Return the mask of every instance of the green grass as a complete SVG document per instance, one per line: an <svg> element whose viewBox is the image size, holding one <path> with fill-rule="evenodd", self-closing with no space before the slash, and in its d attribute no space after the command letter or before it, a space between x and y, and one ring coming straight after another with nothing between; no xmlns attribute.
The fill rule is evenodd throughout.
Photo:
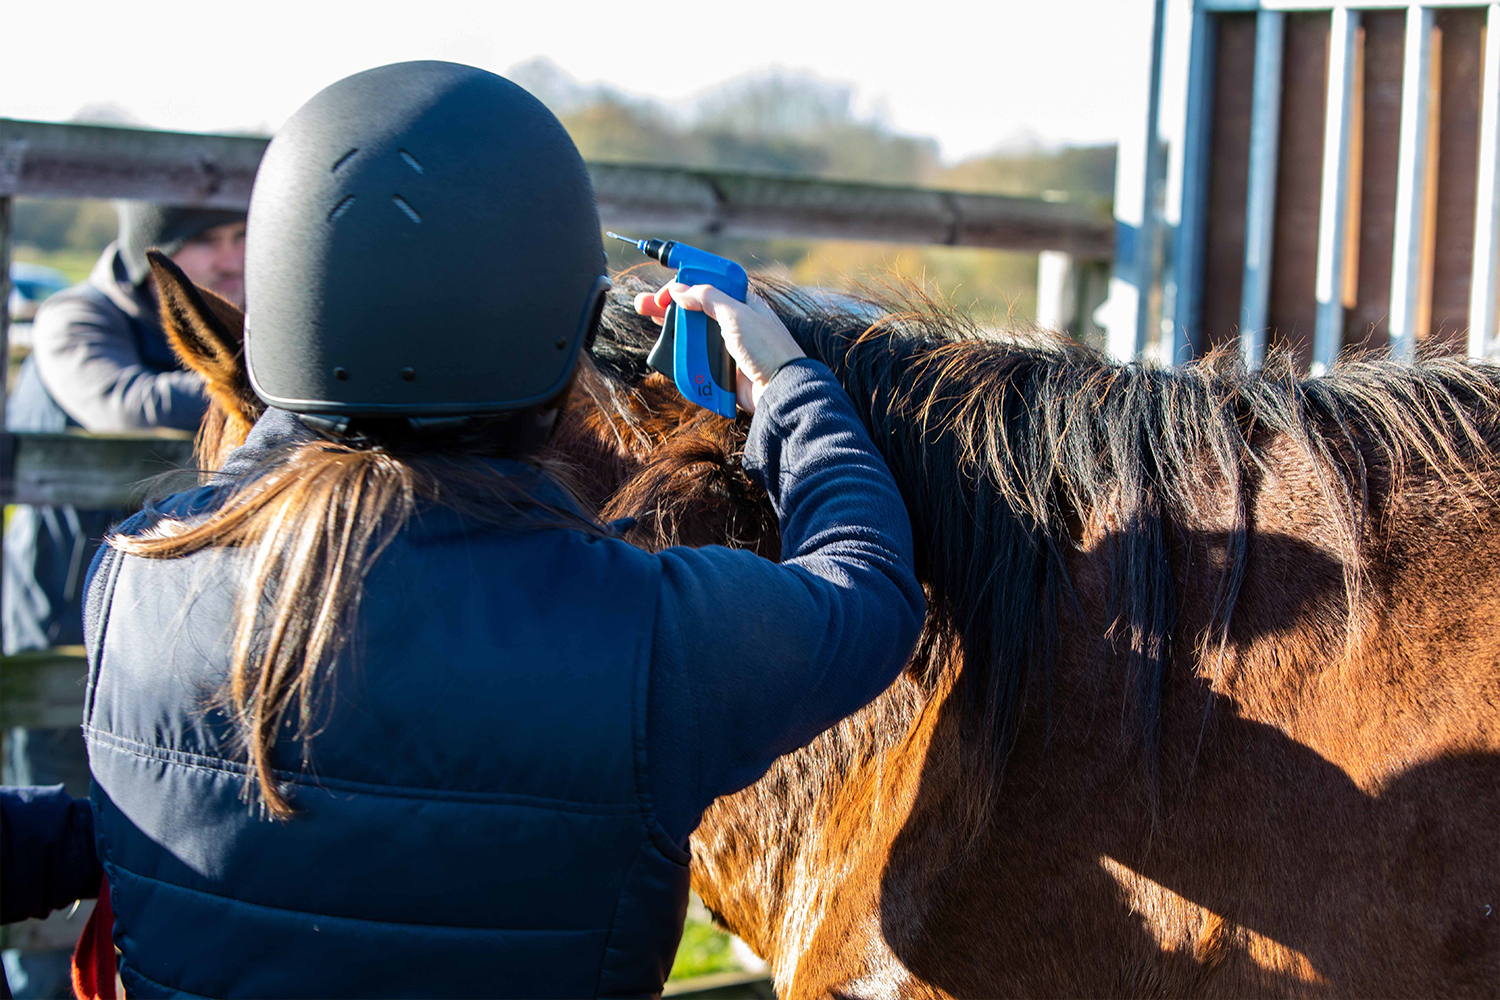
<svg viewBox="0 0 1500 1000"><path fill-rule="evenodd" d="M33 246L18 244L13 248L12 259L25 262L52 267L62 272L74 283L81 282L87 277L99 256L99 252L64 248L57 250L43 250Z"/></svg>
<svg viewBox="0 0 1500 1000"><path fill-rule="evenodd" d="M678 949L669 978L674 980L722 972L738 971L741 967L730 950L730 939L728 934L710 922L689 916L685 927L683 937Z"/></svg>

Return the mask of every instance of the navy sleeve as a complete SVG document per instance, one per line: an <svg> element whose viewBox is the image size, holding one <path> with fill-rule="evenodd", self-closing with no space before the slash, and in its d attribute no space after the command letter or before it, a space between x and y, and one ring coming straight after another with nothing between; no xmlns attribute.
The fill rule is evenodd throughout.
<svg viewBox="0 0 1500 1000"><path fill-rule="evenodd" d="M95 850L92 815L88 800L75 800L60 785L40 787L0 787L0 885L0 923L9 923L30 917L41 918L80 899L97 897L103 874Z"/></svg>
<svg viewBox="0 0 1500 1000"><path fill-rule="evenodd" d="M757 781L777 757L798 748L878 695L898 676L912 649L926 614L922 591L914 575L911 523L894 481L837 381L822 363L806 359L784 367L767 386L752 422L743 465L763 482L779 517L782 537L782 563L722 547L666 549L654 636L647 726L650 794L657 817L674 841L684 842L711 800Z"/></svg>

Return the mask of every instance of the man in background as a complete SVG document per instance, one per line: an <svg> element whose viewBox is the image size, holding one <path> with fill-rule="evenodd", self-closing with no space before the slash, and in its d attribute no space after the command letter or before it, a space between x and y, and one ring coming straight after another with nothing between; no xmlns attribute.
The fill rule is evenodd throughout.
<svg viewBox="0 0 1500 1000"><path fill-rule="evenodd" d="M243 306L244 212L159 206L141 202L120 202L118 239L107 247L85 281L44 301L33 322L33 351L23 363L5 412L9 430L127 432L163 427L195 432L208 403L199 376L179 367L159 322L157 297L145 252L154 247L169 255L195 283ZM5 532L0 608L4 654L82 643L81 586L95 552L108 528L132 512L18 505L11 512ZM86 798L90 787L86 751L78 728L61 729L13 729L5 733L3 785L64 785L71 796ZM17 998L71 996L68 953L6 953L3 963Z"/></svg>
<svg viewBox="0 0 1500 1000"><path fill-rule="evenodd" d="M199 376L181 368L164 338L146 252L155 246L170 256L194 282L240 304L243 300L244 212L166 207L139 202L119 202L119 238L106 249L85 281L50 298L40 307L33 325L33 350L22 366L6 410L10 430L55 432L74 427L96 432L127 432L162 427L196 432L207 402ZM12 515L4 543L4 653L82 642L78 588L103 532L126 512L19 506Z"/></svg>

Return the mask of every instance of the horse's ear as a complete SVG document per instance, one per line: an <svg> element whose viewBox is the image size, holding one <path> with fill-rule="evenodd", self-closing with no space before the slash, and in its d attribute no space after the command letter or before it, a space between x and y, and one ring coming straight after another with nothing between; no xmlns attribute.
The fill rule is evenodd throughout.
<svg viewBox="0 0 1500 1000"><path fill-rule="evenodd" d="M253 424L265 408L251 388L243 359L244 317L240 309L214 293L196 286L171 259L157 251L148 251L148 258L160 300L162 324L169 344L184 365L204 378L211 396L230 414Z"/></svg>

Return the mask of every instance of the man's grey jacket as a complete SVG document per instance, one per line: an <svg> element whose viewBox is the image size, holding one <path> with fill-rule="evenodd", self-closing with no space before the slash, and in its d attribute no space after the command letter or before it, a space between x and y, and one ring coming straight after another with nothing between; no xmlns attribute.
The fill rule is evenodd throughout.
<svg viewBox="0 0 1500 1000"><path fill-rule="evenodd" d="M180 367L168 345L150 292L129 282L116 244L109 245L85 281L46 300L33 323L33 352L24 362L6 408L7 428L14 431L60 431L74 427L99 432L124 432L160 427L196 431L207 404L199 376ZM18 506L12 513L4 538L4 579L0 597L5 653L82 643L81 583L104 532L130 511Z"/></svg>

